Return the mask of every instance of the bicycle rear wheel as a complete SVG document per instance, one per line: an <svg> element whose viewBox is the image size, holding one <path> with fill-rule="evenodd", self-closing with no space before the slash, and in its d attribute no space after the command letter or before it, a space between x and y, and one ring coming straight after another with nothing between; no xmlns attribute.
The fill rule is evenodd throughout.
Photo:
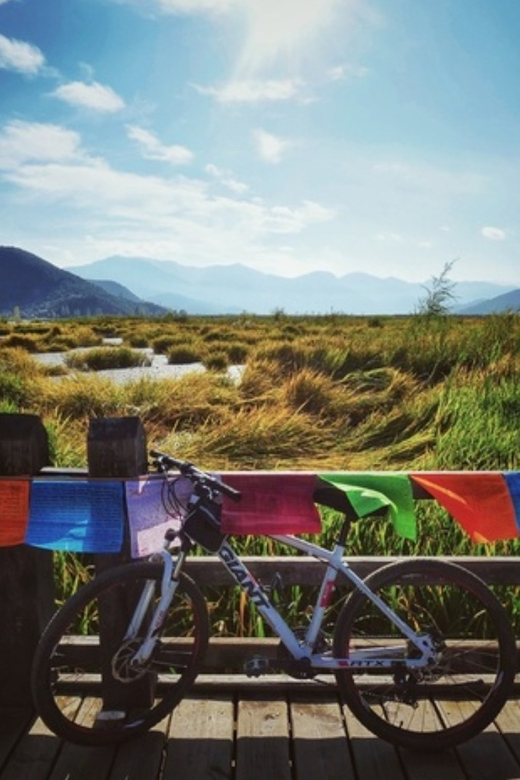
<svg viewBox="0 0 520 780"><path fill-rule="evenodd" d="M137 668L129 663L139 646L160 595L163 567L157 563L137 562L106 571L81 589L63 605L46 628L36 651L32 674L32 687L36 708L49 728L64 739L84 745L98 745L124 741L145 732L170 712L186 693L197 675L208 643L208 617L206 603L199 589L191 579L183 574L164 621L160 637L149 661ZM133 610L147 582L153 583L153 594L137 639L123 641Z"/></svg>
<svg viewBox="0 0 520 780"><path fill-rule="evenodd" d="M394 744L414 749L444 749L465 741L481 732L499 712L511 690L515 673L516 653L514 637L506 611L485 583L462 567L442 561L414 559L391 564L380 569L366 579L366 584L415 630L433 636L437 647L437 661L434 666L415 670L406 667L406 659L418 654L413 645L402 638L392 623L359 591L354 592L339 616L334 635L334 653L336 657L347 657L361 647L387 647L395 660L395 666L391 671L365 673L342 671L336 674L339 689L351 711L373 733Z"/></svg>

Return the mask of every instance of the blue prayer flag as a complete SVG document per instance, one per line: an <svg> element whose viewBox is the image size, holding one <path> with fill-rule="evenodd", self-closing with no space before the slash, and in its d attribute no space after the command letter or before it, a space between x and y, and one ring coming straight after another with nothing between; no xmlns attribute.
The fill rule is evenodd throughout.
<svg viewBox="0 0 520 780"><path fill-rule="evenodd" d="M54 479L42 478L33 480L31 490L30 507L26 543L33 546L56 550L76 552L115 553L120 551L122 546L124 522L123 481L76 479Z"/></svg>

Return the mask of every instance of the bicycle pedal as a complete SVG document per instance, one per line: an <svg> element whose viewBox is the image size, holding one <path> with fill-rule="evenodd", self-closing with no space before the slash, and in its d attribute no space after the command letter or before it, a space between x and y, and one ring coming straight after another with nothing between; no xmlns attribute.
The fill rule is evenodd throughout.
<svg viewBox="0 0 520 780"><path fill-rule="evenodd" d="M256 655L246 661L244 665L244 672L249 677L258 677L266 673L270 668L270 662L268 658Z"/></svg>

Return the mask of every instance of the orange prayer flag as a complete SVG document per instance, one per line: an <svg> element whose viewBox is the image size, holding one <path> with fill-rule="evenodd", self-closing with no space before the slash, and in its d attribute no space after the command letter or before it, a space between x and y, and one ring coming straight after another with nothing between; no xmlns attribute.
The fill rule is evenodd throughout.
<svg viewBox="0 0 520 780"><path fill-rule="evenodd" d="M25 540L29 511L30 480L26 478L15 479L11 478L8 479L0 479L0 547L22 544Z"/></svg>
<svg viewBox="0 0 520 780"><path fill-rule="evenodd" d="M425 472L410 474L411 479L420 485L447 510L475 542L488 542L519 537L519 533L515 518L515 511L508 487L503 475L497 472L450 472L436 473Z"/></svg>

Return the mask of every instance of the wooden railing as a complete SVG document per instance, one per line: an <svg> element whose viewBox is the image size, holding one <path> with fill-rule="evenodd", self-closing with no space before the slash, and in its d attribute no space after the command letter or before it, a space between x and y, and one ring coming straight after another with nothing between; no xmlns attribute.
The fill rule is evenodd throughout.
<svg viewBox="0 0 520 780"><path fill-rule="evenodd" d="M30 701L30 671L32 658L39 636L54 610L53 556L51 551L19 545L0 549L0 704L21 704ZM146 471L147 455L146 438L139 418L95 419L89 430L88 453L88 468L83 473L90 476L135 477ZM56 474L56 469L49 468L49 452L46 434L40 419L32 415L0 415L0 476ZM256 579L269 584L279 574L284 585L315 586L319 583L323 570L321 562L304 556L281 557L243 557ZM235 668L239 670L245 657L260 651L268 655L276 653L277 640L214 638L210 644L206 665L212 670ZM500 557L466 556L451 559L477 574L489 584L520 585L520 563L515 557ZM227 588L235 584L217 557L194 557L188 560L187 570L202 588ZM366 576L393 557L348 558L354 570L361 576ZM129 552L125 548L120 555L96 555L96 566L101 569L129 559ZM427 498L418 493L415 498Z"/></svg>
<svg viewBox="0 0 520 780"><path fill-rule="evenodd" d="M306 556L290 556L268 557L245 556L240 558L259 582L270 584L275 577L279 577L283 587L299 586L312 588L320 585L323 574L323 564ZM210 641L204 671L214 673L224 669L240 672L246 660L256 654L271 658L276 657L280 643L277 638L231 637L213 637ZM498 557L457 556L445 559L467 568L489 584L511 586L520 585L520 562L515 557ZM233 579L217 557L196 557L187 560L186 572L195 580L202 590L228 588L234 585ZM372 556L368 557L349 557L348 561L353 570L361 577L366 577L380 567L398 559L391 556Z"/></svg>

